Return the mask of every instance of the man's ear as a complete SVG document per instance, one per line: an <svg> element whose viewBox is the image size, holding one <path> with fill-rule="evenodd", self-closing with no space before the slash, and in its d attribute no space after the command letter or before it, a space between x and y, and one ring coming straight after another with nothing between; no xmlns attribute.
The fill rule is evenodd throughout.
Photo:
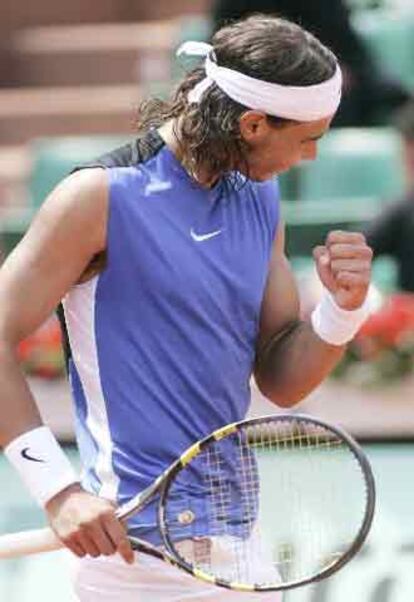
<svg viewBox="0 0 414 602"><path fill-rule="evenodd" d="M260 143L267 134L269 130L269 124L266 115L260 111L250 110L242 114L239 120L240 133L242 137L247 143L252 144Z"/></svg>

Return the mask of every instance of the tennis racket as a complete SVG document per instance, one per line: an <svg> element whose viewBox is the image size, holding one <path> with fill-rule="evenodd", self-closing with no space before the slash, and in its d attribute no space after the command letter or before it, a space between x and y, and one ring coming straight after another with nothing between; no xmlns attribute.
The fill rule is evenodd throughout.
<svg viewBox="0 0 414 602"><path fill-rule="evenodd" d="M342 430L318 419L296 414L281 414L244 420L219 429L190 447L151 485L117 510L118 519L124 520L137 513L152 500L157 499L158 529L164 545L157 547L131 536L131 542L135 549L164 560L205 581L238 591L271 591L286 590L320 580L333 574L356 555L367 536L373 519L375 500L375 483L368 460L356 442ZM49 528L0 536L0 559L57 549L62 545Z"/></svg>

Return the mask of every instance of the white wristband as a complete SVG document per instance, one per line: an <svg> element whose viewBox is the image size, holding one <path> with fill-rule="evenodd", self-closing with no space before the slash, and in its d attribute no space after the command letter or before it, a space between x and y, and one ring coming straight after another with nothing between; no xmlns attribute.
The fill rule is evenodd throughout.
<svg viewBox="0 0 414 602"><path fill-rule="evenodd" d="M314 332L323 340L332 345L341 346L352 340L362 325L368 317L370 313L370 307L367 297L361 306L355 310L345 310L338 306L329 292L325 290L322 298L314 310L311 315L311 321Z"/></svg>
<svg viewBox="0 0 414 602"><path fill-rule="evenodd" d="M44 425L24 433L13 440L4 448L4 453L10 462L17 470L29 491L42 507L55 495L68 486L78 481L72 466L49 428Z"/></svg>

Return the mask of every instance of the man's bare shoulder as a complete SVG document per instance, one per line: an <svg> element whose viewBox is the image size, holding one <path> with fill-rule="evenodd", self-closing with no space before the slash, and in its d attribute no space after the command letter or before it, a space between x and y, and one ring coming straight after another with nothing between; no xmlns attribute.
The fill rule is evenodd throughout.
<svg viewBox="0 0 414 602"><path fill-rule="evenodd" d="M71 175L60 183L45 200L25 235L7 258L0 270L0 335L6 339L15 342L21 340L36 329L51 313L70 288L79 281L93 258L105 248L106 243L107 183L105 170L100 169L91 169Z"/></svg>
<svg viewBox="0 0 414 602"><path fill-rule="evenodd" d="M79 170L69 175L59 183L45 200L42 207L46 207L58 205L77 207L79 205L80 209L89 210L98 209L100 205L105 204L107 198L108 184L108 179L106 170L98 167Z"/></svg>
<svg viewBox="0 0 414 602"><path fill-rule="evenodd" d="M108 198L108 180L106 170L99 168L89 168L75 172L61 181L44 201L33 222L31 230L35 229L39 235L39 228L45 227L64 231L70 229L75 233L89 231L89 237L94 240L95 253L105 247L106 226Z"/></svg>

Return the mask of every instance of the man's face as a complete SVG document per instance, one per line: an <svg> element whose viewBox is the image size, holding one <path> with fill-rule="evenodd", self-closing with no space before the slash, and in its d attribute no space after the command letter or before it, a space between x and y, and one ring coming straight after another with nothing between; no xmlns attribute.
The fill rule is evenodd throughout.
<svg viewBox="0 0 414 602"><path fill-rule="evenodd" d="M406 138L403 141L403 158L406 177L408 189L414 186L414 140Z"/></svg>
<svg viewBox="0 0 414 602"><path fill-rule="evenodd" d="M249 176L252 180L263 181L289 169L303 160L314 160L317 155L317 142L324 134L328 130L332 117L310 122L289 122L285 125L279 126L272 125L265 115L255 111L249 111L240 118L240 127L242 135L249 147L248 158Z"/></svg>

